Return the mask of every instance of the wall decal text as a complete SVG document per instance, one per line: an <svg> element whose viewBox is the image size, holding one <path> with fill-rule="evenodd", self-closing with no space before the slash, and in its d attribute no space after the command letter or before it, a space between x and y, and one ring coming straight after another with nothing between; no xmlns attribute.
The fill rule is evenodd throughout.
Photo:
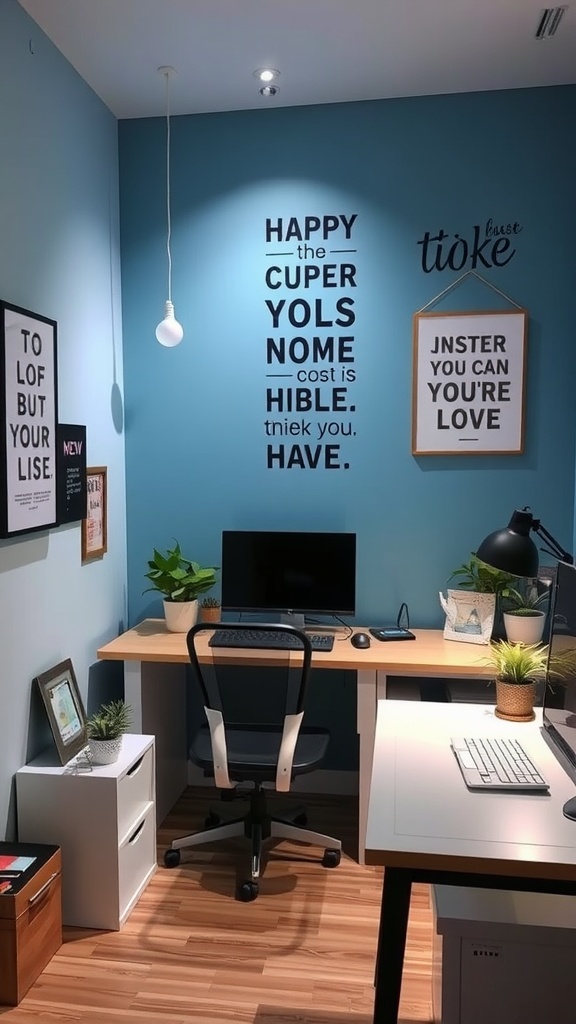
<svg viewBox="0 0 576 1024"><path fill-rule="evenodd" d="M270 332L265 343L266 373L264 434L266 439L266 467L272 470L318 469L335 470L350 468L350 439L356 437L353 422L356 405L351 390L356 380L354 327L356 318L354 290L357 286L357 268L351 257L356 251L352 246L357 214L348 214L279 218L266 218L264 234L267 247L282 243L300 243L286 250L265 252L272 261L264 274L264 283L271 296L265 300ZM309 294L314 289L323 291L319 296Z"/></svg>

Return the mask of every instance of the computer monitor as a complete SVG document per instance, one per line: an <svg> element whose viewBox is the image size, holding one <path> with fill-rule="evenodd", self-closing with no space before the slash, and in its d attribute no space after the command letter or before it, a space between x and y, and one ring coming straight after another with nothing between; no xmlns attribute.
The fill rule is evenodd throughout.
<svg viewBox="0 0 576 1024"><path fill-rule="evenodd" d="M354 533L328 532L223 531L221 569L222 607L224 611L271 613L279 614L281 619L303 627L306 616L355 615L356 569L356 537Z"/></svg>
<svg viewBox="0 0 576 1024"><path fill-rule="evenodd" d="M555 586L551 603L551 626L547 674L543 708L543 727L551 746L565 768L576 783L576 566L560 562L557 569ZM565 805L564 812L568 817L576 817L576 796ZM558 655L562 655L562 678L557 677L554 668ZM574 649L574 661L566 656L566 652Z"/></svg>

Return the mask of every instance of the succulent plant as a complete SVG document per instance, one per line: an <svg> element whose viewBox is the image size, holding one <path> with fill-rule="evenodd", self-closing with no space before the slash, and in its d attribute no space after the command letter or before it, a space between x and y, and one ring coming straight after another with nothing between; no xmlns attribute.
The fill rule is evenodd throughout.
<svg viewBox="0 0 576 1024"><path fill-rule="evenodd" d="M122 698L102 705L99 710L89 717L87 723L87 733L89 739L104 740L116 739L126 732L131 722L131 707Z"/></svg>

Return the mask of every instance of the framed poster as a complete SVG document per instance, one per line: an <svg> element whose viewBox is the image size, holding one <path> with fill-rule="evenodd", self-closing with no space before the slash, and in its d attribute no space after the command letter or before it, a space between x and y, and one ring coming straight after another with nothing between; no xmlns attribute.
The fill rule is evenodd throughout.
<svg viewBox="0 0 576 1024"><path fill-rule="evenodd" d="M524 406L526 359L527 311L515 309L508 311L465 313L417 313L414 318L412 453L418 455L449 454L522 454L524 441Z"/></svg>
<svg viewBox="0 0 576 1024"><path fill-rule="evenodd" d="M1 471L0 536L5 537L55 526L57 521L56 467L57 449L56 427L57 419L57 323L52 320L0 300L0 365L1 369L0 406L2 473Z"/></svg>
<svg viewBox="0 0 576 1024"><path fill-rule="evenodd" d="M57 520L59 525L84 520L87 514L86 446L86 427L82 425L62 424L58 423L57 428Z"/></svg>
<svg viewBox="0 0 576 1024"><path fill-rule="evenodd" d="M62 766L66 764L81 750L87 745L87 725L85 712L71 660L67 659L39 676L35 677L47 714Z"/></svg>
<svg viewBox="0 0 576 1024"><path fill-rule="evenodd" d="M86 470L87 509L86 516L82 523L82 561L85 562L103 557L107 550L107 467L91 467Z"/></svg>

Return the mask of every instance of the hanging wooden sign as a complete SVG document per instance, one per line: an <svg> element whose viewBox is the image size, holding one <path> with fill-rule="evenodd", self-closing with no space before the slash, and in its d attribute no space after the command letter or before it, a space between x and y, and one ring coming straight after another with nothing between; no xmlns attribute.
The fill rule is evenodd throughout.
<svg viewBox="0 0 576 1024"><path fill-rule="evenodd" d="M463 313L420 312L414 315L412 454L419 455L448 454L521 454L524 441L524 403L526 359L527 311L518 309L507 311Z"/></svg>

